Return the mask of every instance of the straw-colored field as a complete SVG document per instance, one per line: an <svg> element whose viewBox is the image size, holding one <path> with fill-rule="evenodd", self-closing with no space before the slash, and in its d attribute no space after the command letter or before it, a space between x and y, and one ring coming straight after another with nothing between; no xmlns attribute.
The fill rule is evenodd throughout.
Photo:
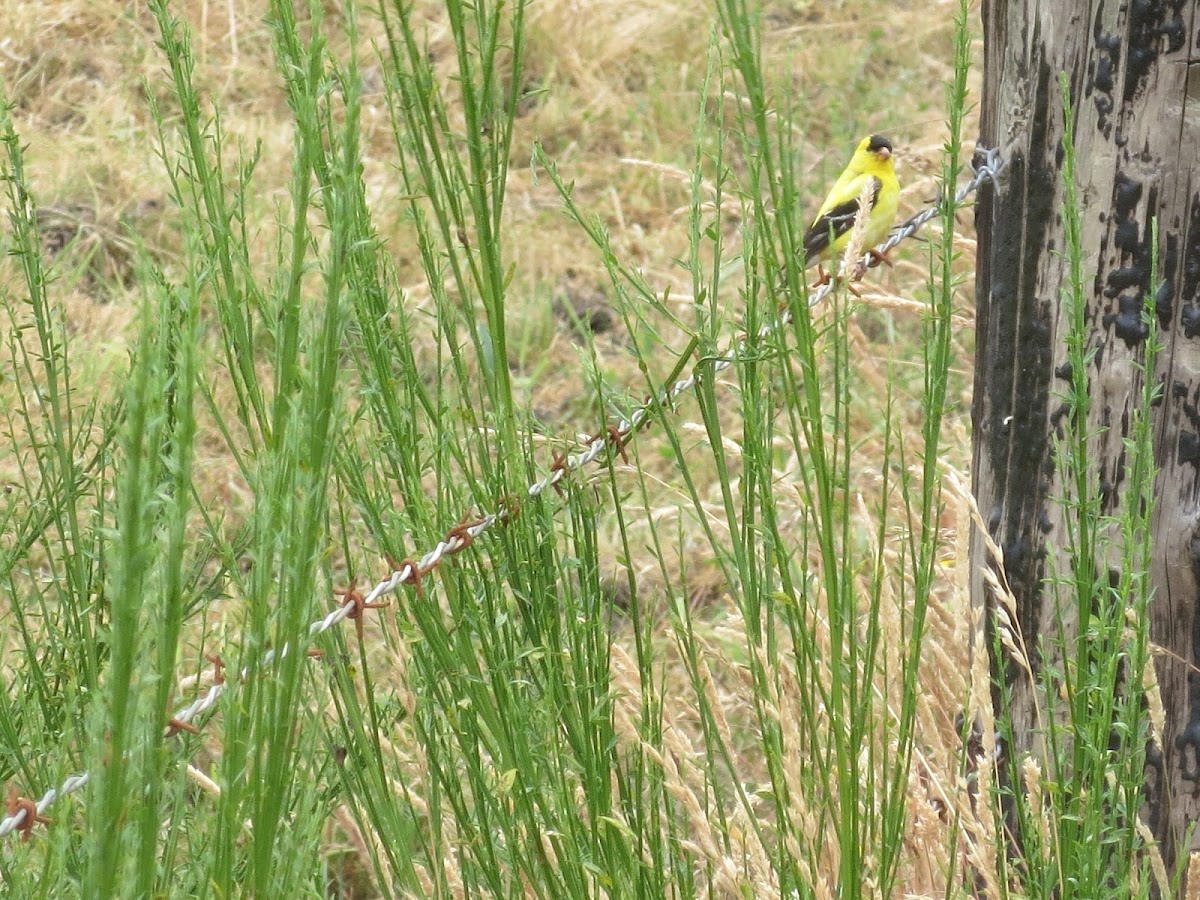
<svg viewBox="0 0 1200 900"><path fill-rule="evenodd" d="M648 393L632 344L651 348L654 384L671 370L696 318L687 261L691 172L697 157L706 172L717 147L711 124L735 125L739 96L710 5L632 0L537 0L528 11L524 99L517 112L500 244L512 281L506 298L509 362L519 406L546 470L555 451L603 430L608 412L598 398L598 377L617 400ZM188 246L166 173L180 161L174 136L161 145L151 103L169 125L178 119L152 14L140 4L67 0L46 4L0 0L0 79L25 151L54 302L71 343L73 389L80 407L122 395L144 298L142 251L171 275ZM932 202L945 130L945 82L953 73L954 3L930 0L911 5L770 0L762 12L763 53L771 89L788 109L812 209L862 134L886 133L896 146L903 218ZM593 475L602 579L615 607L628 608L631 589L661 621L661 679L687 681L667 621L665 584L688 596L703 647L710 695L732 747L755 728L750 711L765 702L791 743L800 700L787 692L796 660L773 661L784 674L767 693L748 676L745 630L700 517L710 509L709 529L724 528L721 483L694 399L674 411L701 502L695 506L678 476L675 451L658 428L638 435L635 458L615 458L615 492L600 470ZM965 580L966 501L960 488L945 495L943 563L933 595L897 896L943 896L964 853L983 879L993 877L995 845L962 780L958 725L970 675ZM198 90L225 139L222 165L232 179L246 159L257 159L246 200L252 262L269 281L283 240L295 131L260 0L195 1L173 5L194 32ZM870 550L877 505L900 501L883 487L886 405L913 461L920 452L922 370L919 357L928 272L926 244L911 240L894 253L895 267L871 270L849 317L849 398L855 540ZM700 716L682 689L662 712L669 794L688 813L690 850L714 871L715 896L732 896L749 884L764 898L780 886L770 860L744 838L756 825L744 807L735 821L711 822ZM361 138L367 199L402 302L415 322L431 322L438 308L415 245L375 43L384 36L377 17L363 10ZM539 141L582 207L610 231L613 253L640 272L677 322L655 311L630 314L616 307L602 257L585 233L566 216L556 187L531 161ZM201 410L193 477L198 505L215 511L230 531L251 514L252 493L207 409ZM946 473L969 471L973 282L967 277L956 293L955 351L941 451ZM341 807L326 828L335 896L371 897L385 894L371 873L372 837ZM180 650L179 678L195 674L242 623L238 597L221 597L188 623ZM636 746L643 685L628 634L617 626L612 662L617 739ZM374 680L406 688L393 607L364 619ZM335 585L351 567L371 582L387 573L384 554L357 522L348 561L341 545L328 550ZM775 471L786 528L804 519L796 450L781 439ZM449 79L456 62L441 3L417 0L435 67ZM215 349L216 315L202 311L204 363L218 408L236 403ZM15 484L33 452L11 419L14 445L0 444L0 480ZM726 195L721 216L728 259L738 256L744 223L740 207ZM715 394L733 436L743 398L731 376L720 380ZM833 896L838 849L832 844L811 877L815 896ZM741 781L750 786L802 775L768 771L760 754L746 753ZM412 331L414 356L435 373L439 350L434 327ZM739 331L740 277L730 277L723 334L732 342ZM973 271L973 217L964 212L957 231L961 273ZM903 633L898 574L878 628ZM335 51L346 42L337 3L326 2L325 30ZM187 762L211 773L224 750L215 736ZM397 727L395 754L425 772L411 733ZM889 717L901 698L881 674L875 716ZM22 289L16 265L0 265L0 291L9 303ZM904 647L899 640L886 646L881 673L900 671ZM798 812L809 843L819 844L827 821ZM735 177L746 168L731 140L722 159ZM739 444L727 440L728 478L738 479ZM0 402L16 408L16 388L0 379ZM901 568L896 541L877 555ZM822 621L812 621L815 647L827 640ZM636 491L633 471L644 473L648 493ZM976 129L969 113L964 131L969 146ZM74 813L63 806L50 817L68 821ZM0 333L7 345L14 335L6 319ZM20 785L31 796L51 785ZM668 536L655 552L651 533ZM710 124L697 143L702 114Z"/></svg>
<svg viewBox="0 0 1200 900"><path fill-rule="evenodd" d="M511 366L519 390L545 436L567 441L597 431L602 420L580 359L578 327L591 327L605 376L637 398L647 391L629 351L626 323L608 304L605 267L584 232L567 220L550 179L533 177L533 141L541 141L583 208L610 229L614 252L641 271L684 323L692 324L691 280L686 268L689 182L705 69L712 61L715 11L703 4L542 2L531 6L525 79L530 91L517 119L502 245L515 277L506 310L512 326ZM173 115L152 15L138 5L63 2L48 7L14 2L0 6L9 29L0 47L0 70L23 142L47 251L56 264L52 296L63 307L68 333L85 337L73 347L78 383L102 398L118 390L140 297L133 248L142 244L169 270L182 241L148 101L158 99L169 123ZM767 3L764 12L764 54L781 99L800 110L795 128L813 209L861 135L878 131L893 137L903 191L901 219L931 201L944 131L944 83L951 72L954 3L931 2L883 16L870 3ZM206 1L175 4L195 32L199 88L228 138L225 167L233 173L240 154L259 157L247 201L257 230L249 236L266 272L274 265L281 201L289 179L294 126L275 65L263 3ZM854 320L855 408L866 441L889 379L901 408L920 388L915 364L907 384L890 364L911 357L922 314L923 246L912 242L898 251L896 269L871 272ZM409 307L433 315L430 292L402 214L404 200L378 67L369 43L381 33L375 17L362 13L365 97L362 132L368 200ZM240 493L236 474L221 452L222 441L202 439L197 477L205 494L237 513ZM966 469L971 329L959 332L958 397L949 461ZM450 72L452 49L437 4L427 4L430 54ZM687 337L669 322L657 320L665 376ZM735 255L739 238L737 208L726 198L727 256ZM964 271L970 271L972 220L966 213L959 219ZM723 301L731 336L738 323L736 278ZM962 285L959 324L969 327L973 298L970 280ZM713 83L708 102L738 103L735 88ZM338 18L331 3L327 30L338 47ZM662 457L654 474L669 482L671 459Z"/></svg>

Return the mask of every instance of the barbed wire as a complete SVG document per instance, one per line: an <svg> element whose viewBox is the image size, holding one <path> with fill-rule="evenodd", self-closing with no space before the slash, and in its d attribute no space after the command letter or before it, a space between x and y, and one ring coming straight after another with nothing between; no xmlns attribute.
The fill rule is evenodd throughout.
<svg viewBox="0 0 1200 900"><path fill-rule="evenodd" d="M307 635L310 641L349 618L355 620L361 638L363 612L388 605L380 600L404 584L411 584L419 597L423 595L422 579L448 558L468 548L480 535L520 514L521 504L518 498L504 498L492 512L477 517L470 514L449 530L439 543L419 559L389 560L393 572L364 594L353 584L334 593L345 599L336 609L308 626ZM526 497L535 498L551 487L558 489L572 471L580 470L598 458L610 447L625 457L625 445L637 430L649 424L655 411L667 407L697 383L699 363L688 376L669 385L618 422L585 440L585 449L573 455L556 450L548 474L527 486ZM89 784L91 774L87 771L68 776L58 788L51 788L37 801L10 793L4 819L0 820L0 839L15 832L28 839L35 824L48 822L44 814L54 803ZM165 726L167 737L183 731L199 733L193 722L215 706L229 686L222 661L214 655L207 658L213 667L208 691L174 713ZM987 181L997 181L1004 165L998 149L977 149L972 164L973 176L955 195L954 206L961 204ZM894 228L886 240L859 260L864 269L942 213L942 207L935 203ZM726 352L711 360L713 372L729 369L749 342L742 337ZM793 319L786 307L775 320L759 328L758 338L766 337ZM836 286L831 280L808 293L809 308L823 301ZM261 657L261 669L292 652L290 643L278 650L270 649ZM180 680L181 692L200 683L201 674ZM248 679L252 672L248 666L239 671L239 682Z"/></svg>

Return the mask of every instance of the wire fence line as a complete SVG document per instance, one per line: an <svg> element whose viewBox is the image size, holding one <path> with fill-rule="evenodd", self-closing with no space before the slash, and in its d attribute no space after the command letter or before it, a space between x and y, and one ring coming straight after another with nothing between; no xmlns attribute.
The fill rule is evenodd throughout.
<svg viewBox="0 0 1200 900"><path fill-rule="evenodd" d="M448 558L466 549L483 533L520 515L520 499L508 498L500 501L492 511L477 517L470 515L447 531L437 545L419 559L389 560L393 572L364 594L353 584L335 593L343 599L336 609L308 626L308 642L346 620L354 619L361 635L363 613L388 605L380 600L408 583L422 596L422 579ZM650 424L655 411L665 409L697 383L698 363L687 376L671 383L619 421L586 440L584 448L573 456L556 450L547 475L527 486L526 497L535 498L551 487L557 488L572 472L583 469L611 448L624 456L626 443L638 430ZM0 819L0 840L16 832L27 840L36 824L49 822L45 814L54 803L86 786L92 774L86 771L68 776L57 788L49 788L38 801L9 791L5 818ZM231 684L251 677L251 667L242 668L233 682L229 680L219 657L210 656L211 682L205 692L170 716L165 727L168 736L184 731L197 733L196 720L215 706ZM954 205L959 206L985 183L998 181L1003 168L999 149L978 149L972 161L973 175L955 194ZM937 203L925 209L895 228L884 242L862 256L860 262L864 267L913 235L943 211ZM728 370L749 343L743 337L711 362L714 373ZM791 312L785 307L777 318L760 328L756 336L763 338L791 322ZM831 280L808 293L809 308L823 301L836 286ZM294 651L288 643L278 651L270 649L263 655L258 671ZM201 675L180 679L181 692L201 683Z"/></svg>

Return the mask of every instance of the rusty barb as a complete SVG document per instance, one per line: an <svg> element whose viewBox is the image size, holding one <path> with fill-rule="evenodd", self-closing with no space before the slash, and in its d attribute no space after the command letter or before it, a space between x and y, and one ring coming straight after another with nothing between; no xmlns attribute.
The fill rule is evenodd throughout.
<svg viewBox="0 0 1200 900"><path fill-rule="evenodd" d="M425 556L397 561L387 558L392 573L364 594L357 589L357 580L352 578L348 587L334 590L337 608L308 626L306 643L348 619L355 621L358 638L362 637L363 613L389 605L381 599L405 584L413 586L415 599L424 599L422 580L448 558L465 550L492 527L509 523L521 514L524 500L535 498L551 487L562 494L565 480L611 450L628 463L626 448L636 432L652 425L655 413L672 408L675 400L695 385L698 371L694 367L690 375L665 386L656 397L649 397L628 415L583 439L578 453L555 451L547 475L527 487L525 495L500 498L493 511L479 516L470 511ZM0 821L0 839L17 832L28 841L35 825L50 822L43 814L56 801L83 788L90 781L90 773L84 772L68 776L58 788L51 788L36 802L10 789L5 818ZM231 681L219 657L207 656L213 667L206 692L164 719L166 737L201 733L195 721L215 706L225 691L255 674L247 666ZM999 149L977 149L972 162L973 176L955 195L955 206L960 205L986 182L998 180L1002 167ZM864 269L942 213L936 204L918 213L894 229L885 242L862 255ZM743 337L711 363L715 373L729 368L748 343ZM281 650L269 649L253 669L259 671L295 651L286 643ZM774 321L760 328L758 336L763 338L792 321L790 311L785 307ZM807 294L810 308L822 302L834 288L832 281ZM201 683L200 675L180 679L180 689L184 692ZM299 651L311 657L321 657L321 651L305 647Z"/></svg>

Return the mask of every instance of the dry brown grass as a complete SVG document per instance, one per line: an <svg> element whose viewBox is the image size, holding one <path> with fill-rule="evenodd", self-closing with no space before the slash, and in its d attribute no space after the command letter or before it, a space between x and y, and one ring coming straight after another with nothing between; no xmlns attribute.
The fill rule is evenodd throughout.
<svg viewBox="0 0 1200 900"><path fill-rule="evenodd" d="M531 8L526 82L537 91L518 119L504 237L505 254L518 272L508 316L530 338L515 351L516 382L541 422L564 439L596 430L600 414L581 372L573 324L555 306L609 314L596 348L606 377L640 395L641 381L621 319L608 309L604 269L584 236L567 222L550 181L534 184L525 155L539 138L576 188L575 197L613 232L615 252L641 269L660 292L670 284L681 314L687 312L689 281L673 260L686 256L686 175L714 15L707 5L635 0L542 0ZM128 274L130 244L144 241L169 270L182 243L146 102L148 91L171 117L152 18L140 5L103 0L63 0L51 5L0 0L0 70L30 162L32 185L53 243L46 249L60 276L50 288L71 335L81 403L119 391L115 378L128 350L139 294ZM936 0L880 17L877 4L784 2L767 3L767 69L812 112L802 142L814 186L840 164L855 133L885 129L896 140L905 214L928 202L941 140L941 80L949 76L952 5ZM952 841L980 872L995 871L988 818L977 814L958 768L957 714L980 672L969 660L970 611L965 592L967 511L961 503L944 516L948 545L959 549L932 604L918 752L910 792L911 825L902 880L909 896L942 896ZM250 195L258 260L267 272L276 233L274 204L287 184L292 119L275 72L262 0L176 3L196 33L200 91L219 109L229 139L264 148ZM868 535L879 484L871 452L880 450L879 402L890 382L902 420L918 435L919 403L889 363L913 351L922 311L920 249L901 252L896 270L873 271L854 327L854 434L860 442L861 528ZM750 686L737 656L721 648L745 645L743 624L723 606L723 584L658 436L639 437L639 466L655 489L647 509L630 509L633 533L667 517L681 519L673 576L684 570L698 606L721 611L707 646L712 696L718 709L745 709ZM736 859L728 857L707 821L692 709L684 697L667 713L667 753L659 757L674 796L689 812L696 833L691 852L714 867L731 896L744 879L769 894L772 869L743 822ZM381 235L414 310L428 304L429 292L400 213L401 193L378 67L367 55L363 135L368 193ZM224 444L210 433L200 435L197 474L201 498L238 515L245 489ZM955 467L967 469L971 289L962 290L958 422L950 422L944 453ZM449 39L436 1L417 0L428 27L432 57L450 62ZM705 456L705 432L692 403L683 403L678 427L697 457ZM637 668L614 646L613 681L630 698L637 697ZM650 601L661 582L652 557L630 560ZM737 434L737 385L726 380L719 387L729 434ZM637 742L636 702L617 706L622 739ZM797 717L786 688L769 700L785 731ZM621 570L614 519L601 525L614 578ZM807 809L789 811L806 841L821 845ZM835 40L850 77L833 80L828 63L830 42ZM394 753L419 769L410 736L398 735ZM701 495L720 509L715 471L700 480ZM963 222L963 267L972 266L971 223ZM778 483L794 485L799 461L781 464ZM339 838L354 848L365 838L344 822ZM663 335L681 349L687 337L663 322ZM380 30L364 16L363 51ZM762 761L746 757L745 779L759 777ZM402 684L402 661L378 657ZM888 710L896 685L876 684ZM814 883L835 895L823 872L813 872ZM728 236L736 242L736 211L730 211ZM0 291L17 289L9 269ZM337 40L337 16L331 12L328 28ZM897 617L896 591L886 606Z"/></svg>
<svg viewBox="0 0 1200 900"><path fill-rule="evenodd" d="M686 255L686 180L680 176L692 155L692 134L714 18L704 5L556 0L531 7L526 81L533 94L518 119L504 243L519 279L510 296L510 318L529 339L514 350L517 382L544 423L564 437L594 431L598 412L584 382L570 323L554 314L556 298L569 305L607 296L603 268L584 235L567 223L552 185L544 178L535 186L525 157L535 138L542 141L574 184L581 205L599 214L613 234L615 250L661 290L668 286L686 320L689 282L673 261ZM112 365L124 358L138 294L128 275L128 244L144 240L168 267L181 243L146 101L147 90L172 118L152 18L140 5L61 1L48 17L15 0L0 0L0 15L11 25L0 49L0 75L16 105L15 120L28 147L33 190L62 243L76 236L53 290L71 333L87 334L79 364L99 394L112 389ZM825 13L807 4L768 4L768 69L813 107L856 111L814 116L803 138L814 179L840 164L848 138L831 123L854 120L860 130L885 127L897 137L906 211L932 197L929 179L940 141L938 81L947 65L930 49L949 45L951 6L938 0L927 10L875 20L866 6L847 2ZM263 1L206 2L178 5L196 38L199 90L220 112L228 139L248 148L261 141L264 162L256 173L250 198L258 260L268 273L276 235L275 203L287 184L292 120L274 67ZM401 219L401 193L379 71L368 42L379 37L378 22L364 14L364 145L369 200L412 309L427 305L429 293ZM888 308L890 337L862 347L866 379L878 378L874 358L892 356L921 313L909 300L916 273L903 267L884 276L891 302L876 294L869 299L880 309ZM614 327L599 340L602 367L613 382L640 392L640 380L618 317L609 318ZM213 444L214 457L200 460L209 496L236 504L230 460ZM452 65L449 36L436 2L416 5L428 29L431 58ZM832 83L821 75L829 40L845 48L853 78ZM337 47L339 19L331 7L327 27ZM864 116L877 91L881 107Z"/></svg>

